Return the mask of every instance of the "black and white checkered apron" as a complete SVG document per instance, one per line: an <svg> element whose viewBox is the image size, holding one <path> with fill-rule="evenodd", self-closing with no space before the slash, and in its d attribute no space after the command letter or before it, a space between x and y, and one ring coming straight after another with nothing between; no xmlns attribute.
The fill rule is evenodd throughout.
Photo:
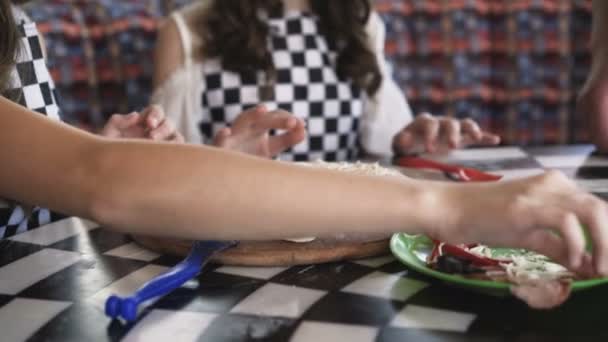
<svg viewBox="0 0 608 342"><path fill-rule="evenodd" d="M9 90L5 95L9 98L17 102L24 107L48 116L52 118L59 119L59 108L56 100L54 83L50 75L43 55L40 35L35 23L32 22L24 16L18 16L18 30L21 36L21 45L19 51L16 65L14 68L10 79Z"/></svg>
<svg viewBox="0 0 608 342"><path fill-rule="evenodd" d="M345 161L356 157L358 148L357 136L359 121L362 111L361 90L349 82L338 78L335 65L337 54L329 45L325 37L320 33L318 19L315 15L298 12L292 13L280 18L272 18L268 20L271 30L268 44L277 70L277 77L272 101L262 101L259 87L262 77L243 77L235 73L223 70L220 62L216 59L209 60L203 64L204 80L202 98L203 118L199 126L204 137L208 142L222 128L228 125L244 110L263 102L270 108L279 108L290 112L307 122L308 138L279 156L281 160L296 161L304 161L321 159L328 161Z"/></svg>
<svg viewBox="0 0 608 342"><path fill-rule="evenodd" d="M58 120L60 119L59 110L54 93L55 89L54 84L50 76L44 59L40 37L36 25L18 10L13 11L18 26L18 30L21 36L21 44L16 64L12 72L9 82L9 90L3 95L29 109ZM0 239L9 237L49 223L58 219L60 215L54 214L47 209L36 207L28 208L13 202L0 199Z"/></svg>

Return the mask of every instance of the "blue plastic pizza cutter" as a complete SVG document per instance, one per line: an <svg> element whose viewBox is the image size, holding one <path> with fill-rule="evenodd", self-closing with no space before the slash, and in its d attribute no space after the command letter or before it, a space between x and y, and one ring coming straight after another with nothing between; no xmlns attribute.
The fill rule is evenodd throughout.
<svg viewBox="0 0 608 342"><path fill-rule="evenodd" d="M173 268L149 281L130 296L124 297L119 297L115 295L110 296L106 301L105 306L105 314L114 319L121 318L128 322L134 322L137 318L139 305L154 298L163 296L178 288L186 282L198 275L203 266L214 254L236 245L236 241L197 241L187 257Z"/></svg>

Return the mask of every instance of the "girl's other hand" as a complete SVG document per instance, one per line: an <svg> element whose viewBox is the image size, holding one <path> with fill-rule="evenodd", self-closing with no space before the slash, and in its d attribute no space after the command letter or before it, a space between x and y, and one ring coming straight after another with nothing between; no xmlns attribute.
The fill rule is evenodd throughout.
<svg viewBox="0 0 608 342"><path fill-rule="evenodd" d="M420 153L424 152L429 153L446 152L453 149L461 148L471 145L496 145L500 143L500 137L496 135L481 130L478 124L471 119L464 119L460 120L448 117L435 117L427 113L416 116L414 121L407 126L393 138L393 148L396 154Z"/></svg>
<svg viewBox="0 0 608 342"><path fill-rule="evenodd" d="M232 124L230 128L227 127L220 130L214 139L214 145L218 147L230 149L266 158L271 158L304 140L306 136L305 123L300 119L285 111L279 110L269 112L265 106L259 105L240 114ZM284 130L285 132L273 136L269 135L271 130Z"/></svg>
<svg viewBox="0 0 608 342"><path fill-rule="evenodd" d="M183 143L185 138L177 131L171 121L167 119L162 108L156 105L152 105L143 110L141 113L135 112L126 115L116 114L112 115L101 132L102 136L112 138L151 139L149 140L172 142Z"/></svg>
<svg viewBox="0 0 608 342"><path fill-rule="evenodd" d="M597 274L608 277L608 205L600 199L579 189L574 183L561 173L556 171L551 171L538 176L505 182L459 185L441 184L438 191L447 196L441 196L445 215L436 222L429 232L433 238L454 243L481 243L497 247L504 246L532 250L543 254L581 274ZM586 227L593 246L593 258L586 250L586 240L583 227Z"/></svg>

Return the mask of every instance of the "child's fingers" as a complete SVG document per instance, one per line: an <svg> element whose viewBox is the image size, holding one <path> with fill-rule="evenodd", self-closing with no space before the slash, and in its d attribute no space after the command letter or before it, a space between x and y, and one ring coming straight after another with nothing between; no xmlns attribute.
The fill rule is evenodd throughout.
<svg viewBox="0 0 608 342"><path fill-rule="evenodd" d="M592 195L588 195L585 199L579 203L577 213L587 228L593 244L593 259L595 268L597 273L603 276L608 276L608 229L605 228L608 223L608 206L601 200L596 198ZM579 226L579 231L582 235L582 231Z"/></svg>
<svg viewBox="0 0 608 342"><path fill-rule="evenodd" d="M430 152L434 149L435 141L437 139L439 132L439 126L437 120L430 113L423 113L418 115L415 119L396 135L393 139L393 148L396 153L405 153L417 148L419 144L423 143L426 146L423 148ZM415 152L423 152L422 150Z"/></svg>
<svg viewBox="0 0 608 342"><path fill-rule="evenodd" d="M439 121L440 127L440 136L447 140L449 147L453 149L458 147L462 143L461 125L459 121L451 118L443 118Z"/></svg>
<svg viewBox="0 0 608 342"><path fill-rule="evenodd" d="M268 111L268 109L266 105L264 104L259 104L254 107L254 109L255 111L261 113L267 113Z"/></svg>
<svg viewBox="0 0 608 342"><path fill-rule="evenodd" d="M301 121L297 121L295 126L293 128L282 134L270 137L268 144L269 152L272 157L278 154L303 141L306 137L306 131L304 123Z"/></svg>
<svg viewBox="0 0 608 342"><path fill-rule="evenodd" d="M482 137L479 143L483 145L497 145L499 144L501 140L500 136L490 133L486 132L482 132Z"/></svg>
<svg viewBox="0 0 608 342"><path fill-rule="evenodd" d="M165 115L164 111L160 106L156 105L151 105L142 112L142 114L145 118L146 128L151 130L156 129L159 125L165 121Z"/></svg>
<svg viewBox="0 0 608 342"><path fill-rule="evenodd" d="M295 117L290 113L282 110L278 110L260 115L258 120L251 125L255 134L261 134L273 129L288 130L292 129L298 125L299 119Z"/></svg>
<svg viewBox="0 0 608 342"><path fill-rule="evenodd" d="M540 253L548 257L554 261L563 265L569 265L570 261L568 248L564 240L550 230L538 230L530 232L532 233L521 240L521 245L520 247ZM580 259L582 260L582 255L580 255Z"/></svg>
<svg viewBox="0 0 608 342"><path fill-rule="evenodd" d="M232 124L236 129L240 129L242 127L249 126L254 124L259 120L268 112L267 107L263 104L258 105L246 110L239 114Z"/></svg>
<svg viewBox="0 0 608 342"><path fill-rule="evenodd" d="M216 135L213 142L213 145L217 147L226 147L228 142L228 138L231 136L232 132L230 128L226 127L221 129L220 129Z"/></svg>
<svg viewBox="0 0 608 342"><path fill-rule="evenodd" d="M153 129L148 132L148 136L153 140L161 141L163 140L167 140L174 132L175 131L172 125L169 121L166 120L162 122Z"/></svg>
<svg viewBox="0 0 608 342"><path fill-rule="evenodd" d="M413 148L415 143L415 139L414 136L410 130L406 128L397 134L394 138L393 143L393 147L396 153L404 153Z"/></svg>
<svg viewBox="0 0 608 342"><path fill-rule="evenodd" d="M469 137L471 141L477 143L481 142L482 138L483 138L483 134L481 129L477 123L471 119L468 118L461 121L461 126L462 134Z"/></svg>
<svg viewBox="0 0 608 342"><path fill-rule="evenodd" d="M117 128L121 129L125 129L139 123L142 118L140 114L136 112L133 112L126 115L116 114L111 117L108 122L110 124Z"/></svg>
<svg viewBox="0 0 608 342"><path fill-rule="evenodd" d="M430 153L434 152L436 150L437 142L439 136L440 130L440 125L438 120L429 116L421 119L421 123L419 129L421 135L422 135L425 145L426 151Z"/></svg>
<svg viewBox="0 0 608 342"><path fill-rule="evenodd" d="M184 136L180 133L176 131L175 132L169 139L170 142L179 143L185 143L185 139Z"/></svg>
<svg viewBox="0 0 608 342"><path fill-rule="evenodd" d="M589 252L585 252L584 256L583 256L581 264L579 268L575 270L578 275L583 279L586 279L591 278L596 276L596 273L593 264L593 260L590 253Z"/></svg>
<svg viewBox="0 0 608 342"><path fill-rule="evenodd" d="M118 114L112 115L105 125L101 132L101 135L107 137L112 138L116 138L121 137L125 135L125 131L129 129L138 125L141 119L141 117L139 113L134 112L126 115Z"/></svg>
<svg viewBox="0 0 608 342"><path fill-rule="evenodd" d="M547 255L572 269L580 267L585 250L585 240L578 217L572 212L561 209L552 209L546 206L536 213L537 217L536 226L541 227L549 227L553 229L550 234L557 237L556 231L558 232L566 250L561 252L565 254L560 256L561 260L552 255Z"/></svg>
<svg viewBox="0 0 608 342"><path fill-rule="evenodd" d="M261 116L266 112L265 105L258 105L248 109L240 113L237 117L231 124L231 126L235 132L239 132L249 130L256 122L260 120Z"/></svg>

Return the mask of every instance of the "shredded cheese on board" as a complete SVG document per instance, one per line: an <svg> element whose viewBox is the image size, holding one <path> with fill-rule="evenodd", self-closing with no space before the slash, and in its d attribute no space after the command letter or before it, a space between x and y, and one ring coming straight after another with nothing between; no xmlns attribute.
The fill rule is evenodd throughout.
<svg viewBox="0 0 608 342"><path fill-rule="evenodd" d="M358 161L353 163L345 162L326 162L319 160L311 163L305 162L298 162L297 165L307 166L352 173L374 176L403 176L403 174L397 170L381 166L377 163L366 163Z"/></svg>

